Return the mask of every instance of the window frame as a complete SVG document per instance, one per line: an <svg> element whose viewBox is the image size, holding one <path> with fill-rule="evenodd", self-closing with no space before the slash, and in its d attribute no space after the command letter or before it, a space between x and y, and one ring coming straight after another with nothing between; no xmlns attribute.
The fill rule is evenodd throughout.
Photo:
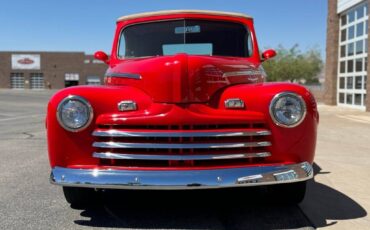
<svg viewBox="0 0 370 230"><path fill-rule="evenodd" d="M244 44L248 46L248 40L251 40L252 50L251 48L250 54L248 57L228 56L213 55L211 56L218 57L237 58L248 59L253 58L255 54L255 50L258 50L256 46L255 36L254 35L248 25L241 22L230 20L219 20L215 19L199 18L172 18L174 19L157 20L142 22L135 23L124 26L120 29L117 44L115 51L115 55L118 60L121 61L128 60L145 58L145 56L141 57L123 57L118 54L120 54L120 50L122 38L124 30L130 27L143 24L147 24L159 22L177 21L188 20L210 21L215 22L226 22L231 23L238 24L244 27L249 35L248 38L251 38L244 42L246 43ZM162 55L162 57L165 56L169 56L167 55ZM203 55L206 56L210 56L208 55Z"/></svg>

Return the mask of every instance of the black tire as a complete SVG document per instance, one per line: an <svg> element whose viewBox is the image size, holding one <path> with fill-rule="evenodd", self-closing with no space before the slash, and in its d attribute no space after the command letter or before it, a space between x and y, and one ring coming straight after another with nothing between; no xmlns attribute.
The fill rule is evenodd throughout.
<svg viewBox="0 0 370 230"><path fill-rule="evenodd" d="M73 207L82 207L95 205L97 202L97 193L94 189L90 188L69 187L63 187L63 191L66 201Z"/></svg>
<svg viewBox="0 0 370 230"><path fill-rule="evenodd" d="M297 204L303 201L306 191L306 181L302 182L290 183L270 186L268 188L269 195L271 200L273 203L282 204Z"/></svg>

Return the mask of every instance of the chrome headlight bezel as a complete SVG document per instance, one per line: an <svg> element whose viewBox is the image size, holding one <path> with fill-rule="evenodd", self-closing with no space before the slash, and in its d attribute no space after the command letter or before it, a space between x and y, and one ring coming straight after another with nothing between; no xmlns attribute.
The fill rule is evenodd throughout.
<svg viewBox="0 0 370 230"><path fill-rule="evenodd" d="M94 115L93 113L93 109L90 103L84 98L80 96L72 95L70 95L62 100L58 105L56 115L57 115L57 119L60 125L66 130L72 132L78 132L83 130L88 127L91 123ZM86 122L81 126L77 128L70 127L66 125L62 118L62 114L63 106L70 101L77 101L86 106L88 113Z"/></svg>
<svg viewBox="0 0 370 230"><path fill-rule="evenodd" d="M299 94L292 92L283 92L273 96L275 97L271 100L269 110L270 115L274 123L279 126L287 128L292 128L296 127L301 124L304 120L307 113L307 107L305 102L303 98ZM278 100L279 100L284 97L292 97L298 100L301 106L301 116L299 120L295 123L291 124L284 124L283 122L279 121L277 117L275 115L275 106Z"/></svg>

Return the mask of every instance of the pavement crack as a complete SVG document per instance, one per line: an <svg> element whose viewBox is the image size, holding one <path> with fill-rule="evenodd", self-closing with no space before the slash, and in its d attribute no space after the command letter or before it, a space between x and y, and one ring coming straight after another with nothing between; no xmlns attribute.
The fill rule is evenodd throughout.
<svg viewBox="0 0 370 230"><path fill-rule="evenodd" d="M26 132L22 132L22 134L27 136L26 139L30 139L34 138L34 135L30 133Z"/></svg>

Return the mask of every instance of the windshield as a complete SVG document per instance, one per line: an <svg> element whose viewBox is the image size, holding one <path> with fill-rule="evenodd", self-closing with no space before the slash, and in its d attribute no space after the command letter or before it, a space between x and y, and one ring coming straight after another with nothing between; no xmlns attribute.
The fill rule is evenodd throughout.
<svg viewBox="0 0 370 230"><path fill-rule="evenodd" d="M250 57L252 54L252 44L250 34L246 26L236 23L220 21L192 20L178 20L174 21L167 21L139 24L127 27L121 33L118 54L119 58L130 58L152 56L173 55L177 53L184 53L196 55L243 57Z"/></svg>

